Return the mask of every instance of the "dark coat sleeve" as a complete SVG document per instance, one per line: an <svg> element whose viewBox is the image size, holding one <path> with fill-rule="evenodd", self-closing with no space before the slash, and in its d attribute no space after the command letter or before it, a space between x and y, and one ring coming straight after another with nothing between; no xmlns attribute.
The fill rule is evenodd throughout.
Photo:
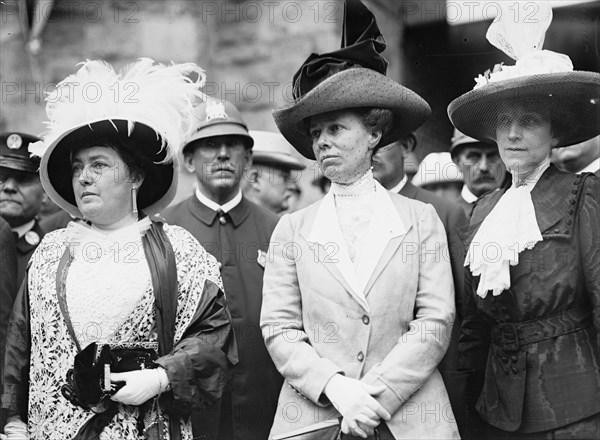
<svg viewBox="0 0 600 440"><path fill-rule="evenodd" d="M173 391L163 396L163 402L170 413L186 417L190 415L192 408L199 408L210 405L220 398L227 382L229 366L237 361L237 349L231 326L231 321L223 291L213 282L206 280L201 298L191 323L180 340L175 346L171 353L158 359L157 363L166 369Z"/></svg>
<svg viewBox="0 0 600 440"><path fill-rule="evenodd" d="M597 332L600 332L600 228L597 223L600 216L600 179L595 176L590 176L586 181L584 189L582 207L578 217L579 243L580 255L582 267L581 270L586 291L592 305L593 323ZM600 353L600 336L597 340L597 348Z"/></svg>
<svg viewBox="0 0 600 440"><path fill-rule="evenodd" d="M17 295L8 325L8 335L6 343L3 369L1 405L2 409L2 427L6 421L6 418L19 415L24 422L27 418L28 398L28 382L31 339L29 317L29 298L26 275L23 283Z"/></svg>
<svg viewBox="0 0 600 440"><path fill-rule="evenodd" d="M4 351L7 334L7 328L13 304L18 290L17 279L17 261L15 241L10 226L5 220L0 217L0 272L1 276L0 283L0 368L2 368Z"/></svg>

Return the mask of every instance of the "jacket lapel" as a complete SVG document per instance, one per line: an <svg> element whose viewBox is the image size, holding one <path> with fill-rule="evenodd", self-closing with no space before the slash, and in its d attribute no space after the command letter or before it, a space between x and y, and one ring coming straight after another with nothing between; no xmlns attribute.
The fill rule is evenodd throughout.
<svg viewBox="0 0 600 440"><path fill-rule="evenodd" d="M326 268L334 277L361 305L365 310L369 310L368 305L363 295L358 282L337 217L333 193L329 192L322 200L317 209L313 223L307 222L301 233L308 241L318 247L315 254L319 263L323 264ZM333 244L335 247L335 252L331 253Z"/></svg>
<svg viewBox="0 0 600 440"><path fill-rule="evenodd" d="M366 296L375 279L387 264L403 240L409 228L407 220L402 220L387 190L377 183L375 197L375 206L364 248L359 256L359 265L361 269L358 278L360 289Z"/></svg>

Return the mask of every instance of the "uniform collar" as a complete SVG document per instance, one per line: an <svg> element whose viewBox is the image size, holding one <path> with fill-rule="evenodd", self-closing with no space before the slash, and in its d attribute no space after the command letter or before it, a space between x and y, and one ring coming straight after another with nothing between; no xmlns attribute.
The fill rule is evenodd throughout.
<svg viewBox="0 0 600 440"><path fill-rule="evenodd" d="M35 224L35 219L32 219L32 220L22 225L12 228L12 232L14 232L18 234L18 238L19 238L23 237L26 233L33 229L33 228Z"/></svg>
<svg viewBox="0 0 600 440"><path fill-rule="evenodd" d="M195 194L198 200L203 204L210 208L211 210L216 211L220 210L226 213L230 211L240 203L242 199L242 193L240 189L235 197L231 200L222 205L218 204L204 195L199 188L196 188Z"/></svg>
<svg viewBox="0 0 600 440"><path fill-rule="evenodd" d="M212 225L217 216L217 211L208 206L200 201L198 197L195 195L189 199L188 208L194 216L207 225ZM238 227L246 218L249 215L252 204L244 197L240 194L240 201L232 208L227 213L234 227Z"/></svg>

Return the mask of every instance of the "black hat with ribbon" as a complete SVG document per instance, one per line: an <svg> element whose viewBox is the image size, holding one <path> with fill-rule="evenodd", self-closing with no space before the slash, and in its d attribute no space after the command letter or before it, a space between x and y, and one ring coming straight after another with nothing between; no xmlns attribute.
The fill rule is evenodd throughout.
<svg viewBox="0 0 600 440"><path fill-rule="evenodd" d="M393 125L383 135L379 145L385 145L393 142L413 131L425 122L431 113L429 105L416 93L385 76L388 64L381 54L387 45L378 27L374 15L358 0L346 0L345 6L341 49L321 55L312 53L293 77L293 90L294 104L274 111L273 115L278 128L287 140L304 156L310 159L315 159L306 119L316 115L338 110L357 108L386 108L393 112Z"/></svg>

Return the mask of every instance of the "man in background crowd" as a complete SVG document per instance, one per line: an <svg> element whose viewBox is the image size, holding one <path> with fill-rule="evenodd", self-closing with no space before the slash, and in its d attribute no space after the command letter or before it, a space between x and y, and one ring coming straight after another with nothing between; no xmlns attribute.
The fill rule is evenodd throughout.
<svg viewBox="0 0 600 440"><path fill-rule="evenodd" d="M29 145L41 140L37 137L22 133L8 133L0 134L0 215L9 223L15 238L17 253L17 282L19 286L23 280L28 262L44 234L44 230L40 227L37 218L41 208L44 193L38 173L40 161L38 157L30 157Z"/></svg>
<svg viewBox="0 0 600 440"><path fill-rule="evenodd" d="M451 140L450 152L452 159L457 165L461 171L465 182L461 193L462 197L460 201L463 208L469 216L474 202L481 196L500 187L506 177L506 169L500 157L498 149L495 144L484 143L468 136L455 129L453 138Z"/></svg>
<svg viewBox="0 0 600 440"><path fill-rule="evenodd" d="M276 215L247 200L242 194L240 184L252 163L253 140L239 111L232 103L225 101L210 101L199 106L197 110L199 124L196 132L183 148L184 164L187 170L196 175L197 187L194 195L162 213L167 223L181 226L188 230L220 263L222 278L238 346L239 361L232 369L232 378L220 401L214 406L192 416L194 438L228 440L267 439L272 424L283 379L277 371L266 349L259 326L264 268L271 235L278 220Z"/></svg>
<svg viewBox="0 0 600 440"><path fill-rule="evenodd" d="M250 135L254 140L254 145L252 149L252 165L242 182L242 191L245 197L256 204L277 214L281 214L289 210L291 198L296 196L295 192L299 189L297 183L300 176L299 172L307 168L295 155L295 151L282 135L278 133L263 131L250 131Z"/></svg>

